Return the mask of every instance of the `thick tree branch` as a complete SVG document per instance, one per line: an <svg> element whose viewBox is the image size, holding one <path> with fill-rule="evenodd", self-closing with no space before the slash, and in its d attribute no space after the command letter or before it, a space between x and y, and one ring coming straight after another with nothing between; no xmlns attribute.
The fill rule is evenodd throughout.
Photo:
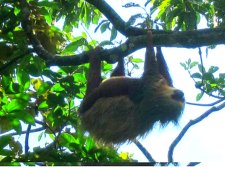
<svg viewBox="0 0 225 169"><path fill-rule="evenodd" d="M167 32L160 34L153 34L153 46L172 47L194 48L198 47L212 45L225 44L225 29L217 28L215 29L205 29L193 31L188 31L184 32L174 31ZM115 63L118 59L118 57L124 57L130 54L139 49L146 47L146 35L141 35L139 36L131 37L124 43L117 47L110 49L106 49L101 51L99 55L101 59L106 61L110 63ZM78 55L64 57L60 56L48 61L50 65L66 66L71 65L79 65L88 62L88 56L92 52L85 52Z"/></svg>
<svg viewBox="0 0 225 169"><path fill-rule="evenodd" d="M89 3L95 6L99 11L105 15L105 16L113 25L120 33L127 37L129 36L133 36L146 34L146 30L134 27L132 27L126 24L127 23L123 21L119 15L115 12L113 8L107 4L104 0L85 0Z"/></svg>
<svg viewBox="0 0 225 169"><path fill-rule="evenodd" d="M30 53L32 52L30 51L28 51L20 55L15 57L11 60L9 61L1 67L0 68L0 74L4 73L5 69L6 71L7 69L8 68L14 64L18 62L18 60L19 60Z"/></svg>
<svg viewBox="0 0 225 169"><path fill-rule="evenodd" d="M153 30L153 46L172 47L178 47L191 48L205 46L210 45L225 44L225 29L218 28L216 29L205 29L193 31L180 32L178 31L163 31ZM128 28L126 29L125 22L117 15L115 11L112 11L110 6L102 0L85 0L94 5L101 10L104 14L108 13L110 20L119 31L124 33L126 36L135 35L139 36L129 37L127 41L119 46L111 49L106 49L101 51L99 55L100 58L110 63L115 63L119 57L124 57L139 49L146 47L146 35L139 35L145 32L142 29L141 33L129 33ZM88 56L93 53L91 51L82 53L77 55L67 56L57 56L53 55L43 48L40 42L33 33L32 29L32 25L29 19L30 15L29 6L25 0L20 0L21 11L22 17L22 26L35 51L38 55L40 57L47 61L48 65L69 66L74 66L83 64L88 62ZM135 30L130 31L135 32Z"/></svg>
<svg viewBox="0 0 225 169"><path fill-rule="evenodd" d="M203 120L207 117L212 113L220 110L224 108L225 106L225 102L221 103L220 105L216 106L215 106L211 108L207 111L197 118L193 120L189 120L191 121L185 126L177 137L172 143L170 146L168 153L168 160L169 162L173 162L173 153L176 146L180 141L186 133L190 127L198 123Z"/></svg>

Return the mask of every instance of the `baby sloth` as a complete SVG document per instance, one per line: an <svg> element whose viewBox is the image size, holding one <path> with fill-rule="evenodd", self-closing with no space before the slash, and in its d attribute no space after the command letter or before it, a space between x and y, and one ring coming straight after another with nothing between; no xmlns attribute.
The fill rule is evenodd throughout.
<svg viewBox="0 0 225 169"><path fill-rule="evenodd" d="M179 118L182 113L184 106L184 95L182 91L172 87L172 81L168 72L168 69L160 48L157 48L157 54L155 57L154 49L152 43L152 36L151 32L148 32L147 37L147 45L145 59L144 72L141 78L131 78L123 76L117 76L117 75L124 75L124 70L123 59L119 60L118 65L113 74L116 76L102 82L101 81L101 68L100 70L101 63L100 59L96 56L100 50L97 47L93 52L93 54L90 58L90 68L88 77L87 92L79 110L80 115L83 126L97 139L106 143L110 143L117 144L133 140L138 136L142 136L152 129L155 123L160 122L163 126L169 122L177 123ZM116 75L115 72L119 72Z"/></svg>

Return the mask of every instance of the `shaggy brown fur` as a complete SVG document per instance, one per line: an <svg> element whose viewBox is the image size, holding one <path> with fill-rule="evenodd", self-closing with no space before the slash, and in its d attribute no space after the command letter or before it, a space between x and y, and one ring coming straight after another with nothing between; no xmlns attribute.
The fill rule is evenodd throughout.
<svg viewBox="0 0 225 169"><path fill-rule="evenodd" d="M117 144L134 139L138 136L142 136L153 128L154 122L159 122L164 125L171 121L176 123L182 112L184 105L184 96L183 92L170 86L165 78L165 76L160 74L158 66L155 59L154 50L151 43L151 37L149 37L148 42L149 43L146 52L146 62L143 75L141 78L115 77L109 79L103 82L89 93L88 92L80 107L79 111L83 125L94 137L106 143L113 143Z"/></svg>

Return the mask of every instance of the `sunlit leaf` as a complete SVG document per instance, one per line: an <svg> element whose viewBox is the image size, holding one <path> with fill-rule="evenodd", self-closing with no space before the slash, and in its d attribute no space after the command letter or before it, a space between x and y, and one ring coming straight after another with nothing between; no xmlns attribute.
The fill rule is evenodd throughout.
<svg viewBox="0 0 225 169"><path fill-rule="evenodd" d="M143 63L143 60L140 58L132 58L132 62L137 63Z"/></svg>
<svg viewBox="0 0 225 169"><path fill-rule="evenodd" d="M17 71L17 78L19 85L23 86L24 90L27 90L29 88L30 84L30 78L28 73L24 71Z"/></svg>
<svg viewBox="0 0 225 169"><path fill-rule="evenodd" d="M48 90L52 87L51 86L50 83L46 82L42 83L38 89L37 93L41 95L42 94L43 94Z"/></svg>
<svg viewBox="0 0 225 169"><path fill-rule="evenodd" d="M28 102L22 101L24 100L15 99L13 100L8 104L4 106L4 109L8 112L10 112L18 110L22 110L26 107L27 103Z"/></svg>
<svg viewBox="0 0 225 169"><path fill-rule="evenodd" d="M19 133L21 133L22 129L21 123L20 123L19 119L16 118L12 118L10 122L13 127L13 129L17 131Z"/></svg>
<svg viewBox="0 0 225 169"><path fill-rule="evenodd" d="M48 107L47 101L43 101L45 102L40 103L38 107L38 109L47 109Z"/></svg>
<svg viewBox="0 0 225 169"><path fill-rule="evenodd" d="M61 145L68 147L71 143L80 144L79 140L74 138L75 137L70 134L66 133L62 133L59 137L59 141Z"/></svg>
<svg viewBox="0 0 225 169"><path fill-rule="evenodd" d="M197 63L199 62L192 62L190 65L190 69L191 69L199 64Z"/></svg>
<svg viewBox="0 0 225 169"><path fill-rule="evenodd" d="M89 151L94 148L95 143L94 142L93 138L90 138L90 137L86 140L85 145L85 147L87 151Z"/></svg>

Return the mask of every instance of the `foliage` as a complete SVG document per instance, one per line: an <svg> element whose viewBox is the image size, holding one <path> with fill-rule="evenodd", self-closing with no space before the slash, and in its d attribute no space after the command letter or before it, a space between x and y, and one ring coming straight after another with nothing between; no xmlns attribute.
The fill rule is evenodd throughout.
<svg viewBox="0 0 225 169"><path fill-rule="evenodd" d="M116 148L95 142L93 138L87 135L82 129L77 112L80 101L84 96L86 89L86 76L88 68L88 64L83 64L76 66L68 66L50 67L47 61L37 55L28 40L27 36L21 26L21 7L19 1L5 0L0 0L0 117L0 160L2 165L20 165L22 161L26 165L37 165L37 162L44 162L39 165L82 165L95 162L120 162L133 161L130 154L124 153L118 155ZM104 46L109 45L115 45L118 35L118 31L114 25L108 20L102 16L100 9L98 9L84 0L64 0L66 1L57 0L53 1L47 0L40 1L36 0L28 0L31 15L30 18L33 30L37 38L48 52L53 54L68 55L77 54L89 50L98 45ZM144 13L136 14L132 16L126 24L127 27L134 25L138 27L146 28L146 16L151 23L159 26L164 30L196 30L202 16L205 17L209 27L224 26L224 19L223 0L208 1L198 0L185 1L181 0L164 0L157 1L153 0L146 2L145 7L141 7L139 4L129 3L123 6L126 8L134 7L143 9ZM219 68L211 66L206 72L203 65L189 61L181 65L190 72L192 68L198 66L200 71L194 73L190 73L192 78L196 79L197 87L202 87L206 93L211 93L217 92L220 97L224 96L224 74L219 74L219 78L213 75ZM31 150L27 142L25 144L17 140L16 135L25 135L29 141L29 134L39 131L35 140L42 141L49 137L52 143L48 143L43 147L37 147ZM99 29L101 33L110 32L109 40L99 42L88 38L89 35L87 31L80 31L81 28L89 29L94 24L96 33ZM131 57L127 62L134 66L130 69L138 68L138 64L143 60ZM103 73L106 77L112 68L112 65L104 62L103 69ZM203 92L196 97L198 101L203 96ZM62 23L62 28L56 26L58 22ZM150 12L146 9L149 4L151 4ZM74 30L79 30L78 33L73 33ZM30 129L31 126L36 128Z"/></svg>
<svg viewBox="0 0 225 169"><path fill-rule="evenodd" d="M184 63L181 63L185 70L189 71L188 72L195 82L196 88L202 89L201 93L198 94L196 98L197 101L201 99L204 93L210 94L214 94L218 97L224 97L225 91L224 92L225 82L225 74L223 73L219 73L217 76L217 71L220 69L216 66L210 66L207 71L204 66L205 65L199 64L197 63L199 62L192 62L190 58L189 60ZM197 72L193 73L192 74L192 70L196 67L198 67L198 68Z"/></svg>

